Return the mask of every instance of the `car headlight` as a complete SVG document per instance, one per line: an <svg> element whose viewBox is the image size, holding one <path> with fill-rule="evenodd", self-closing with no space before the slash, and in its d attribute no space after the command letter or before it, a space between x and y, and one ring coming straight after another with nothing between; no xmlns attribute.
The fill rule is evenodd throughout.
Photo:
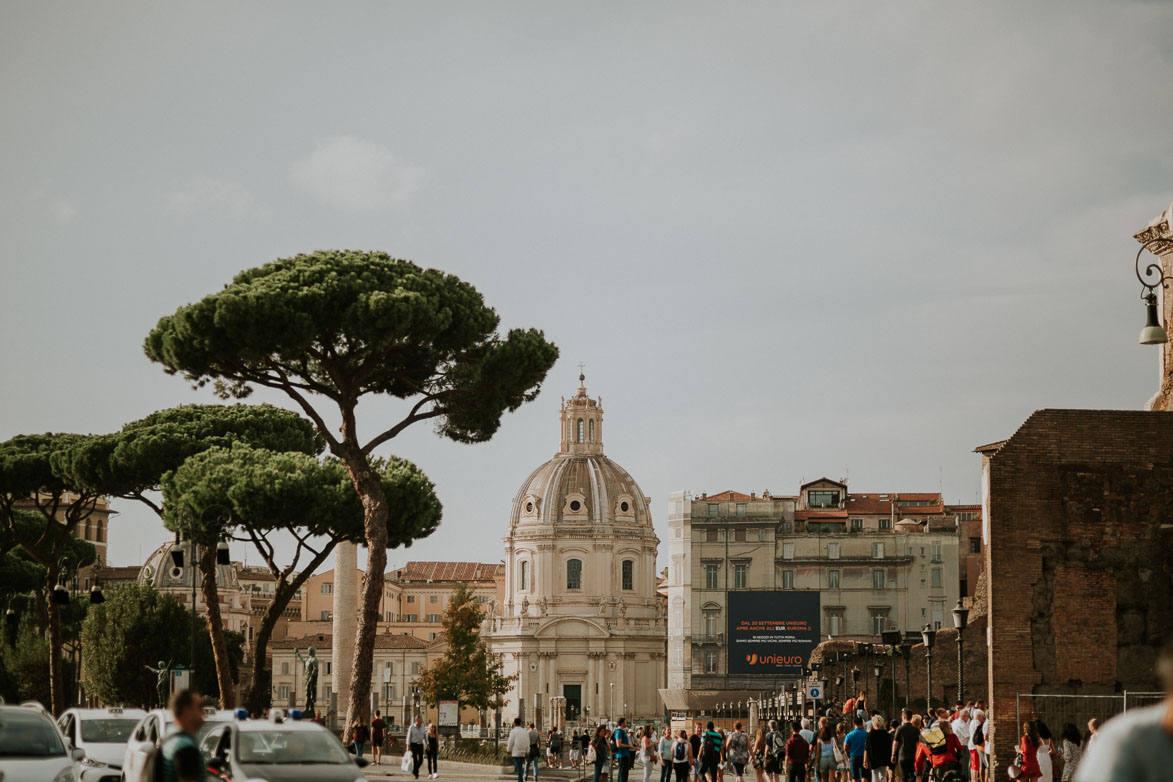
<svg viewBox="0 0 1173 782"><path fill-rule="evenodd" d="M105 768L108 764L94 759L88 756L86 756L80 761L83 766L101 768Z"/></svg>
<svg viewBox="0 0 1173 782"><path fill-rule="evenodd" d="M75 782L75 778L72 767L69 766L62 769L57 773L52 782Z"/></svg>

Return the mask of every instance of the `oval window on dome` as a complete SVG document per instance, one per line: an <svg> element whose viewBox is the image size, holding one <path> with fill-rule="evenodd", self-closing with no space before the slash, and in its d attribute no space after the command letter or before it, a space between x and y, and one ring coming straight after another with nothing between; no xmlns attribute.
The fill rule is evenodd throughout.
<svg viewBox="0 0 1173 782"><path fill-rule="evenodd" d="M627 501L623 501L620 505L620 511L627 514L630 510L630 505Z"/></svg>
<svg viewBox="0 0 1173 782"><path fill-rule="evenodd" d="M525 506L526 513L533 513L534 505L532 501L528 501Z"/></svg>
<svg viewBox="0 0 1173 782"><path fill-rule="evenodd" d="M582 507L581 501L576 500L571 501L569 506L571 511L576 512L580 511Z"/></svg>

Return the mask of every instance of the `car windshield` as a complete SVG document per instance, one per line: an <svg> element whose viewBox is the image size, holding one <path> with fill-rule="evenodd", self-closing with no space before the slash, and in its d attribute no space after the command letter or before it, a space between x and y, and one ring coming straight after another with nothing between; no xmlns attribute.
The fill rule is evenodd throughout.
<svg viewBox="0 0 1173 782"><path fill-rule="evenodd" d="M242 731L237 734L236 756L239 762L253 764L349 764L349 757L337 740L327 732L283 731L276 729L271 731Z"/></svg>
<svg viewBox="0 0 1173 782"><path fill-rule="evenodd" d="M126 743L138 722L133 719L117 718L83 719L80 724L82 741L89 743Z"/></svg>
<svg viewBox="0 0 1173 782"><path fill-rule="evenodd" d="M66 754L64 745L52 722L45 716L30 709L27 713L11 710L6 710L0 714L0 757L41 757L62 756Z"/></svg>

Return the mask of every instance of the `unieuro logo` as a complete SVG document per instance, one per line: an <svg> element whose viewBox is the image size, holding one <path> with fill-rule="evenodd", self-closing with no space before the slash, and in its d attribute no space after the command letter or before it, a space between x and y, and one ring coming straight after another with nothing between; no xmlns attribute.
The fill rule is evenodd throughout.
<svg viewBox="0 0 1173 782"><path fill-rule="evenodd" d="M745 659L750 666L760 665L803 665L805 662L803 656L788 656L747 654Z"/></svg>

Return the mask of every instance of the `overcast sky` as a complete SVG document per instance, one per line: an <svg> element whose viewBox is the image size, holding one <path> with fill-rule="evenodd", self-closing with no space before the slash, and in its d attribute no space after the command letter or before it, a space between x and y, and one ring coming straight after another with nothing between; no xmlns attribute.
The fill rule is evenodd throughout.
<svg viewBox="0 0 1173 782"><path fill-rule="evenodd" d="M426 423L393 441L393 451L420 464L437 484L446 518L434 536L389 556L393 567L409 559L500 560L510 501L523 479L558 448L558 397L573 394L581 360L591 392L604 397L606 451L641 482L663 538L668 491L796 491L802 478L849 477L852 491L943 491L948 501L975 502L980 482L976 445L1010 436L1031 412L1042 407L1139 408L1156 388L1156 350L1136 344L1143 318L1131 236L1173 201L1173 5L1166 3L295 3L7 3L0 6L0 201L2 436L51 430L101 432L173 404L215 401L146 360L140 345L157 318L222 287L239 270L303 251L330 248L376 249L450 271L478 286L507 326L539 326L562 350L538 400L507 418L493 442L469 447L437 439ZM150 514L121 501L110 534L112 563L137 565L167 535ZM391 420L387 405L362 405L368 433Z"/></svg>

